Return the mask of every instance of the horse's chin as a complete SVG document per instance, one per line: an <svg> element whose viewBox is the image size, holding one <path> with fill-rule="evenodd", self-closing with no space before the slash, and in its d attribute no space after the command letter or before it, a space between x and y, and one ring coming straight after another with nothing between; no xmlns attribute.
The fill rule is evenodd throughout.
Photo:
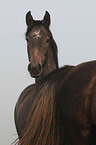
<svg viewBox="0 0 96 145"><path fill-rule="evenodd" d="M39 78L41 76L42 72L41 72L37 74L30 73L31 77L35 78Z"/></svg>

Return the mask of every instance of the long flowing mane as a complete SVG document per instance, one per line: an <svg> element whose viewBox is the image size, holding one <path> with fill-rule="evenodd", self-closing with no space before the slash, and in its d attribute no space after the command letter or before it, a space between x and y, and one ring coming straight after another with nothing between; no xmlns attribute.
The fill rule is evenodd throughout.
<svg viewBox="0 0 96 145"><path fill-rule="evenodd" d="M25 144L32 145L64 145L64 127L62 126L62 122L60 118L60 115L56 100L56 94L58 86L60 82L73 67L74 66L67 66L50 73L44 80L44 81L41 86L36 93L34 99L31 110L27 119L26 125L23 131L23 135L21 139L19 141L20 144L27 145Z"/></svg>

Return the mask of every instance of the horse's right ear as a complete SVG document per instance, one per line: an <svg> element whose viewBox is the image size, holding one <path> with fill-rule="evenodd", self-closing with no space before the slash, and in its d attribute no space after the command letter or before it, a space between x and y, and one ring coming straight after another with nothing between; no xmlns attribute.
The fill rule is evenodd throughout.
<svg viewBox="0 0 96 145"><path fill-rule="evenodd" d="M26 23L28 27L31 25L33 25L34 21L30 11L26 14Z"/></svg>
<svg viewBox="0 0 96 145"><path fill-rule="evenodd" d="M45 26L49 28L50 22L50 14L46 11L45 15L43 19L43 22Z"/></svg>

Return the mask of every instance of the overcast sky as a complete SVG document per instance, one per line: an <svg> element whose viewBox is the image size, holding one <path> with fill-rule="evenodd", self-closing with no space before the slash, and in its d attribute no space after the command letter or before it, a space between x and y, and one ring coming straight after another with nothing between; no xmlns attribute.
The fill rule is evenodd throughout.
<svg viewBox="0 0 96 145"><path fill-rule="evenodd" d="M44 15L46 10L50 12L51 18L51 26L50 28L54 38L58 46L59 65L62 66L67 64L72 65L76 65L83 62L96 59L96 0L48 0L48 2L45 0L25 0L27 1L21 0L15 0L17 1L9 0L1 0L0 3L0 69L0 126L0 145L10 145L17 137L15 128L14 123L14 107L17 100L19 96L23 89L32 83L34 83L34 79L31 78L27 70L28 60L26 48L25 34L26 30L25 16L28 11L32 11L33 19L42 19Z"/></svg>

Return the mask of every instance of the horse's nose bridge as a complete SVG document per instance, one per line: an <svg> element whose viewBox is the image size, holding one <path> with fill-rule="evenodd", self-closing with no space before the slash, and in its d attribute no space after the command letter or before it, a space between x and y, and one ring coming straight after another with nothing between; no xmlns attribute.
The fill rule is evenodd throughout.
<svg viewBox="0 0 96 145"><path fill-rule="evenodd" d="M38 58L39 54L39 48L38 47L34 47L30 49L30 55L31 59L34 59ZM33 60L31 60L31 61L32 61Z"/></svg>
<svg viewBox="0 0 96 145"><path fill-rule="evenodd" d="M39 52L38 48L35 48L34 51L32 51L30 59L30 63L34 66L38 64L38 63L41 64L42 59L42 55L40 51Z"/></svg>
<svg viewBox="0 0 96 145"><path fill-rule="evenodd" d="M31 66L34 67L38 66L39 63L40 65L40 62L36 59L35 59L31 62Z"/></svg>
<svg viewBox="0 0 96 145"><path fill-rule="evenodd" d="M34 50L34 55L36 55L36 57L39 53L39 47L35 47Z"/></svg>

